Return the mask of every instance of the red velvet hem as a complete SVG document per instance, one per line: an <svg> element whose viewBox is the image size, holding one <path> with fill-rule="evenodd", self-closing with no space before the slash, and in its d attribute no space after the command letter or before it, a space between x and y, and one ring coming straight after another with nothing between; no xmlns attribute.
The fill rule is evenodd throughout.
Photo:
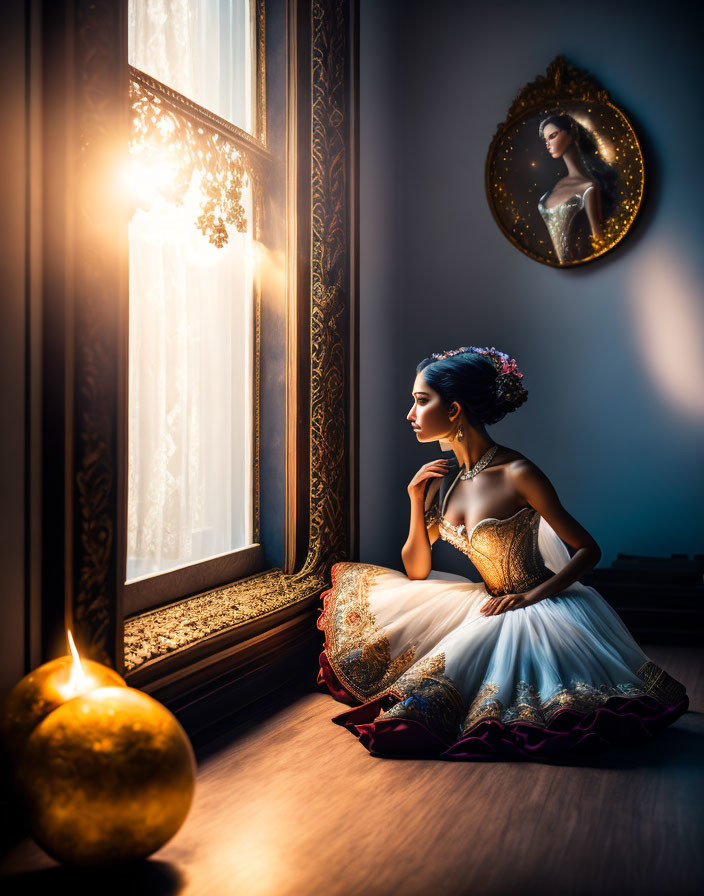
<svg viewBox="0 0 704 896"><path fill-rule="evenodd" d="M347 704L353 706L357 705L360 701L346 689L339 679L329 662L326 652L323 650L319 657L319 672L317 678L317 683L325 686L336 700Z"/></svg>
<svg viewBox="0 0 704 896"><path fill-rule="evenodd" d="M545 727L522 721L504 723L494 720L481 721L454 743L446 742L420 720L396 718L376 719L379 713L399 699L391 693L360 704L340 683L323 651L320 658L321 670L317 680L326 685L335 698L354 707L332 718L334 722L349 729L372 755L390 757L434 757L453 761L464 760L528 759L553 761L563 758L575 758L598 754L608 747L646 742L686 712L690 703L687 696L674 705L668 706L649 696L611 698L594 710L582 712L567 708L556 712Z"/></svg>

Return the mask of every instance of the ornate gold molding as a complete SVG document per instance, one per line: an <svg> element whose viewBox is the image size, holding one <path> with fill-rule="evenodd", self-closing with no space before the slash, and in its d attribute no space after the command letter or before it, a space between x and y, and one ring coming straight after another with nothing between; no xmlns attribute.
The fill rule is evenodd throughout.
<svg viewBox="0 0 704 896"><path fill-rule="evenodd" d="M266 19L265 0L256 0L256 18L255 29L256 61L256 108L257 136L262 145L267 146L267 116L266 85Z"/></svg>
<svg viewBox="0 0 704 896"><path fill-rule="evenodd" d="M513 119L536 107L550 106L560 101L570 100L588 102L610 103L608 94L591 75L566 62L564 56L558 56L549 64L545 75L539 76L520 90L509 109L507 120ZM499 128L504 127L505 121Z"/></svg>
<svg viewBox="0 0 704 896"><path fill-rule="evenodd" d="M250 167L262 170L271 162L271 155L265 145L246 131L214 113L134 67L129 66L129 76L159 97L164 106L180 114L186 113L190 118L235 144L240 151L247 157Z"/></svg>
<svg viewBox="0 0 704 896"><path fill-rule="evenodd" d="M232 585L212 590L203 594L139 615L125 622L125 672L131 672L151 660L183 650L212 636L234 629L305 600L315 594L319 583L311 581L296 582L279 569L271 569L263 573L239 581Z"/></svg>
<svg viewBox="0 0 704 896"><path fill-rule="evenodd" d="M261 537L261 466L260 462L261 440L261 360L262 338L261 313L262 296L260 271L256 268L255 272L254 295L254 343L253 374L253 408L254 414L252 440L253 478L253 541L259 544ZM255 203L255 209L261 205L261 199Z"/></svg>
<svg viewBox="0 0 704 896"><path fill-rule="evenodd" d="M345 336L348 308L346 290L348 281L349 249L347 185L347 117L345 105L345 78L347 11L344 0L312 0L312 155L311 310L310 523L308 555L296 578L303 578L312 574L328 579L331 566L345 556L347 477L345 438L347 428L345 374L347 359Z"/></svg>

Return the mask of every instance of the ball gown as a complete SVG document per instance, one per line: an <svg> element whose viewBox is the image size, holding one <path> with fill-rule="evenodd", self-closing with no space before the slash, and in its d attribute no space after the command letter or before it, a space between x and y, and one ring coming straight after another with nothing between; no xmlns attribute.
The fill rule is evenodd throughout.
<svg viewBox="0 0 704 896"><path fill-rule="evenodd" d="M484 580L480 584L453 574L433 572L425 580L412 580L397 570L363 562L339 562L332 567L332 587L323 594L323 608L318 624L326 636L318 678L336 699L353 707L333 719L353 733L374 756L434 756L450 760L509 759L555 760L592 755L609 746L642 742L678 718L689 707L685 688L646 656L616 613L596 590L579 583L535 604L493 616L483 616L479 611L490 596L524 592L549 578L570 560L566 547L538 512L526 506L507 519L482 519L467 532L464 525L453 525L443 516L448 496L459 476L456 466L442 479L434 497L426 500L426 526L438 525L439 536L466 555Z"/></svg>

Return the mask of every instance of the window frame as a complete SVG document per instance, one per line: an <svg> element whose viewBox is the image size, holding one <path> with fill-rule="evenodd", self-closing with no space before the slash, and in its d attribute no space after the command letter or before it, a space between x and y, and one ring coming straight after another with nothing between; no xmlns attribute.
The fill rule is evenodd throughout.
<svg viewBox="0 0 704 896"><path fill-rule="evenodd" d="M126 523L127 209L114 187L113 173L123 160L128 137L127 3L102 4L87 0L59 0L42 9L43 20L35 47L42 63L41 128L42 225L39 345L29 367L39 386L29 411L40 421L28 436L42 457L28 490L41 504L32 529L31 577L40 582L41 599L37 614L30 607L32 643L39 639L44 659L64 652L66 626L71 626L82 654L125 671L124 567ZM319 595L329 584L332 563L356 556L356 372L357 368L356 271L356 106L358 13L355 0L282 0L286 18L286 257L285 568L271 568L236 581L231 588L257 594L276 592L282 603L270 612L205 633L192 642L150 658L127 674L127 682L157 695L174 707L219 691L227 713L280 680L285 656L296 662L318 642L314 622ZM158 629L158 610L146 614Z"/></svg>

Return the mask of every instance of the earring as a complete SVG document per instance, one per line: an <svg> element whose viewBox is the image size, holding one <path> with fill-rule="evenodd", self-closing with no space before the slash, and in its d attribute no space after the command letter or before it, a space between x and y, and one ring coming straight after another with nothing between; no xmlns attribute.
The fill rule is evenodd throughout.
<svg viewBox="0 0 704 896"><path fill-rule="evenodd" d="M461 425L460 425L457 431L457 433L456 437L458 441L462 441L463 437L463 430Z"/></svg>

